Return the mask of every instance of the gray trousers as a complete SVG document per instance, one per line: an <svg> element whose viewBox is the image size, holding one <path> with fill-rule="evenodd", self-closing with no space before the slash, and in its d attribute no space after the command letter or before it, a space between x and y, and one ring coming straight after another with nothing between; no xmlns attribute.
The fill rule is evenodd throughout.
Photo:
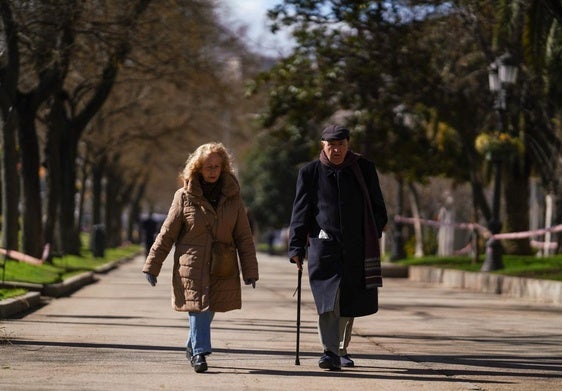
<svg viewBox="0 0 562 391"><path fill-rule="evenodd" d="M354 318L352 317L341 317L339 309L339 291L336 295L336 302L334 307L334 311L324 313L319 315L318 326L318 330L321 344L322 344L324 351L330 351L340 356L347 355L347 348L350 343Z"/></svg>

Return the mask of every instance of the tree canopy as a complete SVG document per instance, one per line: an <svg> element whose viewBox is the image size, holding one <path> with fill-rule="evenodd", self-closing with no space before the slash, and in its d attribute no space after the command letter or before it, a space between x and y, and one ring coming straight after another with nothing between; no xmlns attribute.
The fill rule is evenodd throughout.
<svg viewBox="0 0 562 391"><path fill-rule="evenodd" d="M484 0L453 1L285 1L269 11L273 30L290 27L297 44L292 54L258 78L255 88L269 91L268 105L263 115L263 124L274 136L283 130L291 129L290 138L271 138L278 141L279 148L294 139L308 146L319 140L319 132L325 123L336 120L353 128L354 149L376 160L379 169L412 183L424 183L429 177L442 176L459 183L471 183L476 212L487 220L491 218L491 208L485 193L488 166L485 156L475 149L475 140L481 134L493 134L497 129L493 95L488 89L488 65L507 50L516 58L520 72L518 87L510 91L507 121L509 134L525 143L524 154L506 163L505 195L507 212L506 229L514 231L528 229L528 208L523 205L527 199L529 174L534 171L540 173L545 188L556 188L559 163L559 103L552 98L559 92L552 82L558 78L560 40L557 7L548 1L521 2L517 1L495 2ZM285 169L294 172L304 160L314 158L316 148L309 148L310 155L285 159ZM268 187L273 188L278 178L271 174Z"/></svg>

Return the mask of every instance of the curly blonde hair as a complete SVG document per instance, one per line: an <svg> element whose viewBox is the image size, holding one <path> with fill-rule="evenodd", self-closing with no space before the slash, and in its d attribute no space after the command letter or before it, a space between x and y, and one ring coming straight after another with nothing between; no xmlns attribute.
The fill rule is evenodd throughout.
<svg viewBox="0 0 562 391"><path fill-rule="evenodd" d="M226 172L235 175L232 166L232 157L224 145L218 142L211 142L199 146L194 152L190 154L185 164L184 168L180 174L180 178L186 183L192 178L199 174L201 171L203 163L211 154L216 153L220 156L222 163L221 172Z"/></svg>

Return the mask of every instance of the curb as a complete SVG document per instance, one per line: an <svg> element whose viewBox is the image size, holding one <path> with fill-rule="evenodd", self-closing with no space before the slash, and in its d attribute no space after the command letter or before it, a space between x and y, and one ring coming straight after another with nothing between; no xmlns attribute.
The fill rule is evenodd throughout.
<svg viewBox="0 0 562 391"><path fill-rule="evenodd" d="M62 296L73 292L84 286L89 284L95 281L94 272L85 272L67 279L60 283L52 284L46 284L42 291L42 295L57 298Z"/></svg>
<svg viewBox="0 0 562 391"><path fill-rule="evenodd" d="M503 275L484 272L473 272L449 269L445 269L428 266L409 266L409 279L413 281L429 283L439 285L450 288L464 289L476 292L490 293L513 298L520 298L542 303L546 303L562 305L562 282L558 281L507 276Z"/></svg>
<svg viewBox="0 0 562 391"><path fill-rule="evenodd" d="M13 298L2 300L0 300L0 320L28 310L39 305L41 296L39 292L29 292L23 295Z"/></svg>
<svg viewBox="0 0 562 391"><path fill-rule="evenodd" d="M113 261L109 263L105 264L94 269L94 273L99 274L104 274L109 272L115 269L122 263L128 260L128 259L124 260L121 260Z"/></svg>
<svg viewBox="0 0 562 391"><path fill-rule="evenodd" d="M94 273L99 274L104 274L109 272L119 267L120 265L130 261L141 254L141 252L129 256L115 261L113 261L105 264L98 267L94 269Z"/></svg>
<svg viewBox="0 0 562 391"><path fill-rule="evenodd" d="M381 264L382 272L382 278L409 278L409 266L400 265L384 262Z"/></svg>
<svg viewBox="0 0 562 391"><path fill-rule="evenodd" d="M29 291L34 291L39 292L43 289L44 285L42 284L13 281L7 281L3 282L0 282L0 288L21 288L25 289Z"/></svg>
<svg viewBox="0 0 562 391"><path fill-rule="evenodd" d="M104 274L116 268L120 265L135 258L139 254L133 254L131 256L105 264L91 271L82 273L56 284L36 284L13 282L6 282L1 286L13 288L19 287L27 289L35 292L29 292L24 295L8 299L0 300L0 319L12 317L39 305L41 296L56 298L72 293L86 285L90 284L96 281L95 274Z"/></svg>

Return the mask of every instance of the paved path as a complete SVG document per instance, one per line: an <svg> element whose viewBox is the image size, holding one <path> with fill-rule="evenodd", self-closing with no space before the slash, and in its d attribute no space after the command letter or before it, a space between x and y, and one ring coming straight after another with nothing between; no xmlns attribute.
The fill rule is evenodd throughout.
<svg viewBox="0 0 562 391"><path fill-rule="evenodd" d="M294 365L296 299L292 296L296 285L296 269L283 258L259 254L261 280L255 290L243 286L243 310L217 314L213 326L213 354L208 357L209 371L203 374L195 374L184 355L184 345L188 330L186 315L171 310L169 278L172 261L168 258L156 288L150 287L140 272L143 257L136 258L68 297L53 300L47 305L21 318L0 322L0 390L349 390L562 390L562 307L541 305L488 295L430 287L403 279L385 279L385 286L380 292L381 309L377 315L357 319L350 349L358 367L328 373L316 367L320 352L316 328L316 317L306 277L303 281L303 299L300 366Z"/></svg>

